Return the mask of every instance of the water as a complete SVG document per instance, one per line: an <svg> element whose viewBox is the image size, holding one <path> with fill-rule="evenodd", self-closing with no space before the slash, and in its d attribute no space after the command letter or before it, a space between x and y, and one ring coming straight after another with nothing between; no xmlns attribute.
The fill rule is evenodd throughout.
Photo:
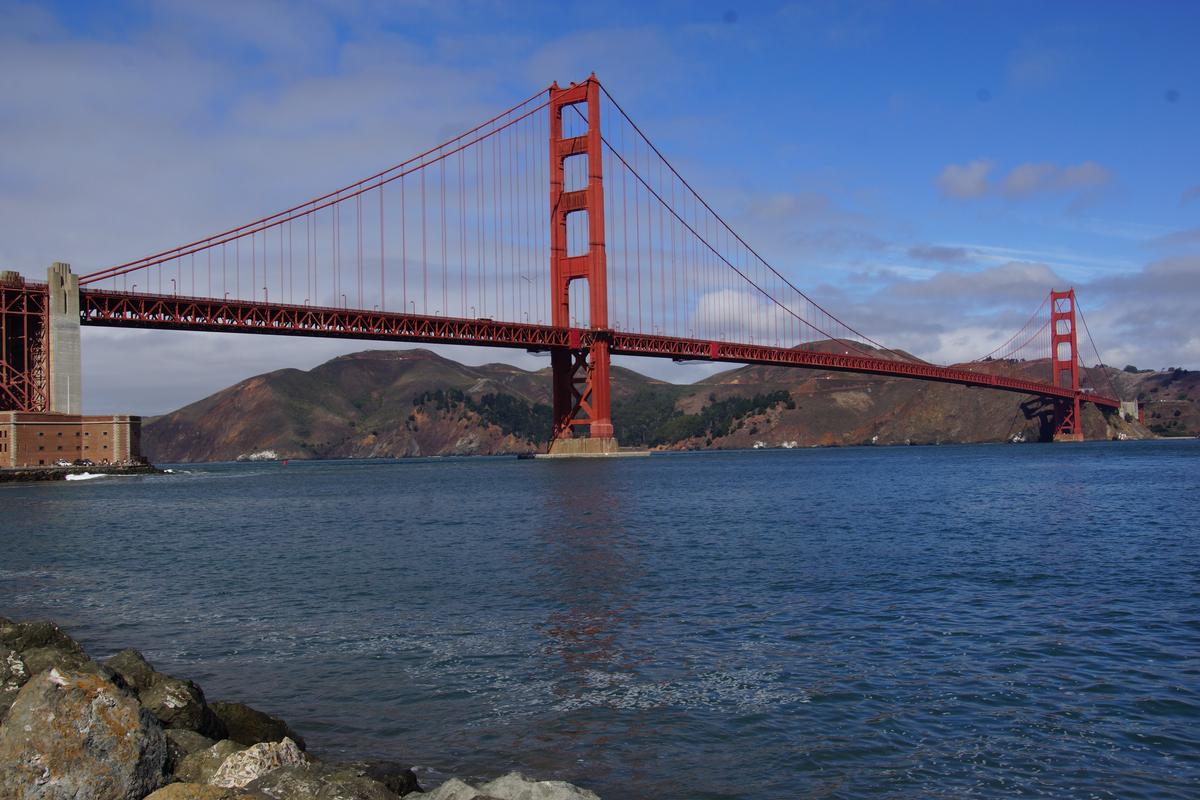
<svg viewBox="0 0 1200 800"><path fill-rule="evenodd" d="M326 757L377 755L420 766L427 784L451 774L487 778L513 768L576 782L615 798L1094 797L1200 797L1200 441L1063 445L765 451L557 463L491 459L219 465L166 476L0 487L0 615L59 619L98 657L125 646L139 647L161 669L199 681L211 699L239 699L283 716Z"/></svg>

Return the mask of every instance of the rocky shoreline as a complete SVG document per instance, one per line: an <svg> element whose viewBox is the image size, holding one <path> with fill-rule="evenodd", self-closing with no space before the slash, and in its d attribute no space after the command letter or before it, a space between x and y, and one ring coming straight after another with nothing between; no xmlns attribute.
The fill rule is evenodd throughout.
<svg viewBox="0 0 1200 800"><path fill-rule="evenodd" d="M52 622L14 622L0 616L0 799L9 800L392 800L420 793L429 800L600 800L593 792L559 781L537 781L513 772L477 787L454 778L426 794L412 769L396 763L376 760L344 763L325 762L308 752L304 738L282 720L241 703L209 701L196 683L157 671L137 650L125 649L102 662L91 659L81 646Z"/></svg>
<svg viewBox="0 0 1200 800"><path fill-rule="evenodd" d="M146 464L77 466L63 467L38 467L4 468L0 469L0 482L37 482L66 480L68 475L93 475L136 475L161 474L165 471L148 463Z"/></svg>

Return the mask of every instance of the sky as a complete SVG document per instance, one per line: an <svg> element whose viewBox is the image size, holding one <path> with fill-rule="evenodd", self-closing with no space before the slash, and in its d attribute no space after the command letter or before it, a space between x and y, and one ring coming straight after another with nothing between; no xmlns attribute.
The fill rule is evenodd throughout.
<svg viewBox="0 0 1200 800"><path fill-rule="evenodd" d="M708 201L792 282L872 338L944 363L984 353L1019 327L1051 288L1074 287L1104 362L1116 365L1200 367L1200 46L1200 5L1189 2L650 2L239 2L0 3L0 266L42 280L48 263L67 260L78 274L133 259L276 211L392 165L557 81L579 80L592 71ZM152 414L174 409L251 375L283 367L310 368L338 354L378 346L363 342L84 328L84 410ZM536 369L547 361L517 351L445 347L438 352L466 363L505 361ZM625 365L673 382L696 380L715 367L623 359Z"/></svg>

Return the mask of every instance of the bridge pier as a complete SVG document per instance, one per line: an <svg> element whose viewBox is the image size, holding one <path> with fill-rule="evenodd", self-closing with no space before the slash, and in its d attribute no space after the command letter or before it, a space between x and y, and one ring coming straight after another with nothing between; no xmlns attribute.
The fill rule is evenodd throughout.
<svg viewBox="0 0 1200 800"><path fill-rule="evenodd" d="M1080 442L1084 441L1081 423L1081 402L1077 397L1071 400L1064 400L1060 399L1054 401L1054 431L1053 442Z"/></svg>

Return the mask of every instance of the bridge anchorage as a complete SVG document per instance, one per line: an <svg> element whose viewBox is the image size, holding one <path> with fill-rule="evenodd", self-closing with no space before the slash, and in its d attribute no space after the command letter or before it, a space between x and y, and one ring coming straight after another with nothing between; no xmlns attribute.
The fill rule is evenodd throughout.
<svg viewBox="0 0 1200 800"><path fill-rule="evenodd" d="M611 416L611 356L618 355L797 367L934 381L1024 394L1052 407L1054 440L1082 440L1085 403L1113 412L1120 404L1110 382L1098 392L1093 371L1083 370L1076 322L1085 323L1073 290L1051 292L1027 323L1002 346L972 361L943 367L881 345L818 304L757 252L701 197L593 76L563 88L555 84L478 126L381 172L275 214L139 259L75 277L65 263L51 266L46 284L27 282L15 272L0 273L0 411L80 414L79 325L110 326L506 347L551 353L553 428L548 452L558 455L611 455L620 453Z"/></svg>

